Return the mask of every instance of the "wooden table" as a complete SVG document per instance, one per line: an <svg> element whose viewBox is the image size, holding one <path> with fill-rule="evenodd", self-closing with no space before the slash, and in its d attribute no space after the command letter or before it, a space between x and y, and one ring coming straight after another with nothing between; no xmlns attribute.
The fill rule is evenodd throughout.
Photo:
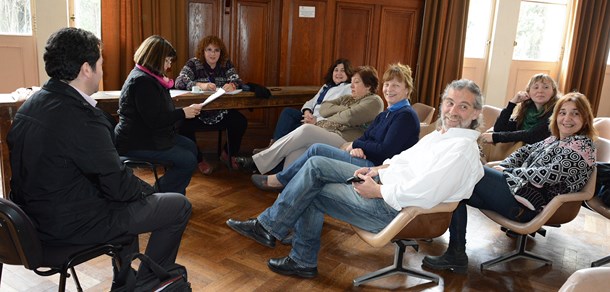
<svg viewBox="0 0 610 292"><path fill-rule="evenodd" d="M313 97L319 89L319 86L288 86L286 87L269 87L273 96L267 99L255 97L252 92L243 92L233 95L225 94L204 107L204 110L225 109L240 109L300 106ZM11 96L2 94L0 97L0 160L1 192L6 199L10 190L10 184L11 170L10 166L8 146L6 142L6 138L16 112L23 103L23 101L14 101ZM116 113L118 108L118 96L117 92L98 92L93 96L98 102L98 107L107 112L112 113ZM173 98L177 107L187 106L194 103L202 103L210 94L200 94L186 93Z"/></svg>

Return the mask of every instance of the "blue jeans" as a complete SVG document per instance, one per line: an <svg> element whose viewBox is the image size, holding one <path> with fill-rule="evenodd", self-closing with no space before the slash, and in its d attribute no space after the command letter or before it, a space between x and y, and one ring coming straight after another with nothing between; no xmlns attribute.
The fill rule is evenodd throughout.
<svg viewBox="0 0 610 292"><path fill-rule="evenodd" d="M297 128L301 125L302 115L302 111L292 108L284 108L281 113L279 117L274 131L273 138L276 141Z"/></svg>
<svg viewBox="0 0 610 292"><path fill-rule="evenodd" d="M347 152L326 144L320 143L316 143L309 147L307 151L296 160L287 168L276 174L276 177L285 187L303 166L307 160L314 156L323 156L350 163L351 164L362 167L371 167L375 165L371 161L364 159L353 157Z"/></svg>
<svg viewBox="0 0 610 292"><path fill-rule="evenodd" d="M259 223L276 238L284 238L290 230L294 231L291 251L289 255L295 262L304 267L316 267L324 218L324 214L371 232L378 232L389 224L399 213L381 199L366 199L356 193L351 184L344 183L347 178L353 175L358 166L325 157L315 157L309 159L285 188L273 205L258 216Z"/></svg>
<svg viewBox="0 0 610 292"><path fill-rule="evenodd" d="M197 166L197 148L194 142L184 136L176 135L174 139L174 146L170 149L158 151L152 150L133 150L123 154L129 156L169 161L173 162L173 167L169 168L159 180L159 188L164 192L174 192L186 194L186 188L190 182L193 172Z"/></svg>
<svg viewBox="0 0 610 292"><path fill-rule="evenodd" d="M473 193L470 199L462 201L454 212L452 218L450 226L450 245L457 247L465 247L466 241L466 235L467 215L466 204L479 209L491 210L511 220L521 222L527 222L533 219L538 213L527 208L517 201L509 189L506 180L501 172L492 168L484 167L484 177L475 185Z"/></svg>

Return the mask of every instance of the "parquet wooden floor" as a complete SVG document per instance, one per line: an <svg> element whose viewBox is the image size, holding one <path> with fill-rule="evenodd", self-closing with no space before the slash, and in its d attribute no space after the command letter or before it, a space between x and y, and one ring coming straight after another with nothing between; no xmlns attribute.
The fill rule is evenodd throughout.
<svg viewBox="0 0 610 292"><path fill-rule="evenodd" d="M547 237L537 236L529 242L528 249L553 260L552 267L525 260L519 260L496 266L488 271L481 272L478 267L483 262L510 251L514 248L515 240L505 236L498 226L475 209L469 209L468 241L467 250L470 262L468 275L458 275L448 272L437 273L443 278L439 285L410 277L399 275L371 282L360 287L353 287L352 280L357 277L389 265L393 261L394 245L388 245L383 248L372 248L357 237L347 224L328 218L323 231L319 263L319 276L309 280L277 275L266 268L268 258L286 256L290 247L280 245L274 249L269 249L239 235L226 227L225 222L228 218L244 219L255 216L273 202L277 194L260 191L251 184L248 174L220 167L210 176L195 174L186 194L193 204L193 215L185 232L177 261L187 267L193 291L363 291L393 290L422 291L556 291L575 270L589 267L591 262L610 254L610 221L589 210L583 208L575 220L559 228L547 228ZM57 291L58 277L41 277L22 267L4 265L0 291ZM78 275L86 291L109 291L112 275L109 258L101 257L77 267ZM447 233L429 243L420 242L420 253L408 248L405 262L409 267L420 269L423 255L443 253L449 239ZM75 291L73 280L68 278L68 291ZM150 175L143 171L137 171L140 175L150 180ZM143 248L147 239L145 235L140 238Z"/></svg>

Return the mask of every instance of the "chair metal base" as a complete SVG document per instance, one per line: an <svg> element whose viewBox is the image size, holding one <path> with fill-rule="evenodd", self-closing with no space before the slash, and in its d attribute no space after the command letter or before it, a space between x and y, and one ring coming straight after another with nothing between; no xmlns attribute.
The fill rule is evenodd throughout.
<svg viewBox="0 0 610 292"><path fill-rule="evenodd" d="M375 280L401 273L423 279L432 281L438 284L440 280L440 276L423 271L418 271L403 267L403 260L405 251L407 246L411 246L417 251L419 246L415 240L397 240L393 242L396 245L394 261L393 265L381 269L357 278L353 280L353 285L356 286Z"/></svg>
<svg viewBox="0 0 610 292"><path fill-rule="evenodd" d="M592 262L591 267L599 267L604 265L610 262L610 256L606 256L608 257L605 257L596 261Z"/></svg>
<svg viewBox="0 0 610 292"><path fill-rule="evenodd" d="M497 264L514 260L520 258L524 258L533 260L541 262L547 265L552 265L552 261L548 259L534 254L525 250L528 235L522 235L520 234L518 238L517 246L516 250L510 253L489 261L485 262L480 265L481 270L487 269Z"/></svg>
<svg viewBox="0 0 610 292"><path fill-rule="evenodd" d="M60 274L60 280L58 288L58 292L64 292L66 284L68 278L72 277L74 281L77 291L81 292L83 291L78 277L76 273L75 266L79 265L92 259L104 255L112 257L113 269L117 269L120 265L119 251L123 248L121 244L112 244L108 243L108 244L101 245L83 250L71 255L67 258L67 261L58 267L45 267L37 268L33 270L36 274L43 276L48 276L56 274Z"/></svg>

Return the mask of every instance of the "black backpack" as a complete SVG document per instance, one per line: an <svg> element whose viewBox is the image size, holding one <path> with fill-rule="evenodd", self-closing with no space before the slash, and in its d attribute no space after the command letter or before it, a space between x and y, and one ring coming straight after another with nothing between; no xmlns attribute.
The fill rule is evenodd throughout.
<svg viewBox="0 0 610 292"><path fill-rule="evenodd" d="M176 263L164 268L154 262L147 256L141 253L135 253L129 258L127 263L122 263L125 267L118 276L124 284L117 288L113 288L110 292L146 292L150 291L183 292L191 292L192 289L187 277L187 272L185 267ZM137 258L140 259L143 265L147 265L152 270L151 274L147 275L144 279L139 279L136 283L136 271L131 268L131 261Z"/></svg>
<svg viewBox="0 0 610 292"><path fill-rule="evenodd" d="M595 193L602 201L605 205L610 207L610 163L597 162L596 165L597 170L596 185Z"/></svg>

